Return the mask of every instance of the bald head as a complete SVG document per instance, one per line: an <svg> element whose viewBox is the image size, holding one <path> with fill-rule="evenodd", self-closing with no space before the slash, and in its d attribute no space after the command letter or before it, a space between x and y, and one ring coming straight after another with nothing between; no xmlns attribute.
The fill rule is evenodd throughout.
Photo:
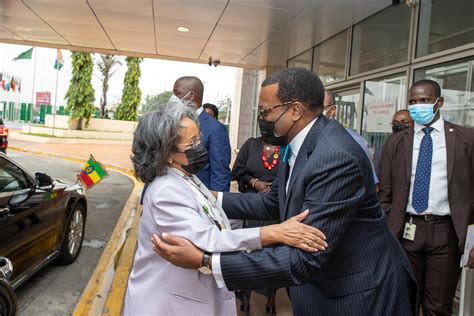
<svg viewBox="0 0 474 316"><path fill-rule="evenodd" d="M173 88L173 92L175 96L181 99L192 101L196 104L196 108L200 108L202 105L203 96L204 88L203 84L199 78L192 76L187 76L177 79Z"/></svg>

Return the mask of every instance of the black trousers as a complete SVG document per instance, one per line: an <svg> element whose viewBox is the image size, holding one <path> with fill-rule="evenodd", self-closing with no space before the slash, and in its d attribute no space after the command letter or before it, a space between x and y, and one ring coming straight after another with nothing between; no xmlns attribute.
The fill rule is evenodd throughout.
<svg viewBox="0 0 474 316"><path fill-rule="evenodd" d="M443 315L450 316L452 312L453 301L459 277L461 271L460 264L460 253L458 247L458 239L450 216L436 217L427 220L424 216L413 216L413 222L416 226L415 241L411 241L401 238L401 244L408 257L413 269L419 288L423 314L426 315L434 315L438 316ZM407 215L406 221L410 221L410 215Z"/></svg>

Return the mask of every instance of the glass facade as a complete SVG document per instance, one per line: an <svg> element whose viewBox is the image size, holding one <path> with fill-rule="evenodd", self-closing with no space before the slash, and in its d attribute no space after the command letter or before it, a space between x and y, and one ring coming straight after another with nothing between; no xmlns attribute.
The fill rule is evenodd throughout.
<svg viewBox="0 0 474 316"><path fill-rule="evenodd" d="M474 66L474 59L470 60L456 61L420 69L415 71L415 80L426 79L430 79L436 81L441 87L441 94L444 98L444 103L441 112L444 119L453 123L468 127L474 127L474 75L472 71Z"/></svg>
<svg viewBox="0 0 474 316"><path fill-rule="evenodd" d="M324 84L329 83L333 81L340 80L345 78L346 55L347 49L347 42L348 32L346 31L333 37L314 47L313 58L313 64L312 69L320 78Z"/></svg>
<svg viewBox="0 0 474 316"><path fill-rule="evenodd" d="M351 55L350 75L353 75L407 61L408 55L411 9L405 5L392 6L357 24L353 28Z"/></svg>
<svg viewBox="0 0 474 316"><path fill-rule="evenodd" d="M289 60L288 61L288 67L299 67L311 70L312 56L312 51L311 49Z"/></svg>
<svg viewBox="0 0 474 316"><path fill-rule="evenodd" d="M420 57L474 42L474 0L422 0L421 3L418 30L418 38L416 56Z"/></svg>
<svg viewBox="0 0 474 316"><path fill-rule="evenodd" d="M388 137L392 132L390 124L393 115L398 109L405 108L406 102L406 74L400 74L384 78L365 81L363 110L362 129L362 134L368 142L371 150L382 147Z"/></svg>
<svg viewBox="0 0 474 316"><path fill-rule="evenodd" d="M352 90L334 93L335 101L336 106L337 104L336 120L340 123L346 128L357 130L359 126L359 117L357 112L359 108L360 98L360 94L359 89L354 89L356 90Z"/></svg>

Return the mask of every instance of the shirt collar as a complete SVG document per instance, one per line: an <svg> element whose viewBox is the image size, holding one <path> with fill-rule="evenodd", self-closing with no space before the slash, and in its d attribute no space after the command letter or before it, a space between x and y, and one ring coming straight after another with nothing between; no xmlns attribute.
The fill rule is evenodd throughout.
<svg viewBox="0 0 474 316"><path fill-rule="evenodd" d="M196 110L198 117L203 111L203 106L202 106L197 109Z"/></svg>
<svg viewBox="0 0 474 316"><path fill-rule="evenodd" d="M437 121L430 126L431 127L438 132L443 132L444 130L444 120L441 116ZM426 127L425 125L422 125L415 122L414 126L414 130L416 134L422 133L422 129Z"/></svg>
<svg viewBox="0 0 474 316"><path fill-rule="evenodd" d="M296 158L307 135L316 121L317 117L311 121L307 126L296 135L290 143L289 146L291 147L292 153Z"/></svg>

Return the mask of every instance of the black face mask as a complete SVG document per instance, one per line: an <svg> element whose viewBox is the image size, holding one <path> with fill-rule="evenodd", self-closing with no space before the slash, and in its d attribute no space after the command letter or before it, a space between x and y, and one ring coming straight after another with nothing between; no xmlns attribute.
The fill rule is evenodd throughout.
<svg viewBox="0 0 474 316"><path fill-rule="evenodd" d="M410 127L409 125L405 124L393 124L392 127L392 132L395 133L399 132Z"/></svg>
<svg viewBox="0 0 474 316"><path fill-rule="evenodd" d="M288 145L288 140L287 135L278 136L275 136L275 125L286 112L291 107L287 107L289 108L283 112L280 116L275 122L263 120L263 119L258 118L259 129L263 139L268 143L272 145L279 146L284 146ZM293 127L295 123L296 122L294 122Z"/></svg>
<svg viewBox="0 0 474 316"><path fill-rule="evenodd" d="M203 143L202 142L194 148L189 149L184 152L188 160L189 164L187 165L183 165L182 168L186 171L192 174L195 174L202 170L208 163L208 153Z"/></svg>

